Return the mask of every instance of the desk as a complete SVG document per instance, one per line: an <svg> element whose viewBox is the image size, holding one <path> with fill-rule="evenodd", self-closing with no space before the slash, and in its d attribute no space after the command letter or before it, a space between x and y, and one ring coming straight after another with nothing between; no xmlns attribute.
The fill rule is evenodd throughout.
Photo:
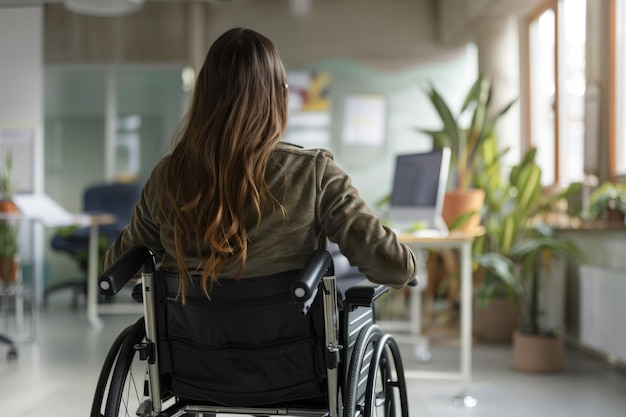
<svg viewBox="0 0 626 417"><path fill-rule="evenodd" d="M475 399L466 395L471 379L472 331L472 263L471 252L473 240L476 235L457 232L452 232L444 237L418 237L408 234L399 235L399 240L406 244L416 252L427 249L458 249L460 253L461 304L460 367L459 372L415 371L406 370L405 374L407 378L424 379L449 379L462 381L463 387L463 393L455 398L461 405L472 407L476 405ZM421 286L410 288L410 319L406 324L411 335L417 337L421 328Z"/></svg>
<svg viewBox="0 0 626 417"><path fill-rule="evenodd" d="M44 226L53 227L72 225L89 227L88 258L87 285L87 305L86 309L87 319L93 327L102 327L102 322L98 315L98 289L97 280L100 268L99 247L99 226L115 223L116 219L114 215L107 213L90 213L74 214L70 213L48 196L44 194L19 194L13 196L13 200L21 212L21 216L31 219L40 221ZM115 310L102 306L100 310L106 312L124 313L129 311L116 305ZM133 311L141 313L142 309L135 307Z"/></svg>

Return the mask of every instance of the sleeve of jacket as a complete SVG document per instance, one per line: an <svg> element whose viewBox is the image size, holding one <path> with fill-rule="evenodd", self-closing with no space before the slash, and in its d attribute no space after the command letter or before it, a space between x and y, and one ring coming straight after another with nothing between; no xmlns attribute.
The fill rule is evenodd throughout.
<svg viewBox="0 0 626 417"><path fill-rule="evenodd" d="M332 241L337 243L341 251L348 259L352 265L357 267L370 281L396 288L402 287L416 275L416 259L410 248L398 240L394 232L381 224L378 218L361 198L356 188L352 185L350 177L334 162L330 153L323 150L317 157L316 172L318 188L317 214L323 233Z"/></svg>
<svg viewBox="0 0 626 417"><path fill-rule="evenodd" d="M104 269L108 267L127 250L136 245L143 245L151 249L154 253L157 259L161 259L164 251L160 238L160 230L159 226L156 222L151 211L151 204L154 204L156 191L155 180L151 177L146 183L143 189L139 200L135 207L129 224L124 228L115 241L105 254L103 265Z"/></svg>

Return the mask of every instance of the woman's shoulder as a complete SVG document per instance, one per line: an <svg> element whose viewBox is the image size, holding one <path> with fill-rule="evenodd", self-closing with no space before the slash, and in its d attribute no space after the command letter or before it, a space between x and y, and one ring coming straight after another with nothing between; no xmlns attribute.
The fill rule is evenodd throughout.
<svg viewBox="0 0 626 417"><path fill-rule="evenodd" d="M280 155L287 157L291 156L293 157L314 158L312 159L323 158L334 159L332 154L329 150L322 148L305 148L299 145L287 142L281 141L276 146L274 150L275 154Z"/></svg>

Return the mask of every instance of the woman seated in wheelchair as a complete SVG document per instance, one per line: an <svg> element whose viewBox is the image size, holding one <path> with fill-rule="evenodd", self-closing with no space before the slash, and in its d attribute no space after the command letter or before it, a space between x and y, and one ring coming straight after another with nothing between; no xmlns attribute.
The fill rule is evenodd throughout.
<svg viewBox="0 0 626 417"><path fill-rule="evenodd" d="M315 250L327 248L328 240L337 243L342 253L372 282L402 289L417 273L414 253L380 222L359 195L347 174L334 162L331 153L322 149L306 149L280 141L287 123L289 93L285 70L274 44L260 33L246 29L231 29L219 37L210 48L197 79L189 110L174 138L173 150L156 165L142 192L131 219L106 254L105 269L129 249L139 244L152 250L160 273L155 280L166 285L167 337L172 343L164 346L159 333L158 374L169 377L168 388L173 397L239 407L329 397L346 378L333 376L340 362L349 362L347 353L339 358L340 344L328 343L322 346L329 354L318 352L318 327L309 313L305 323L301 313L285 313L274 305L258 307L258 293L268 293L276 282L292 284L296 277L284 272L302 269ZM109 390L105 416L117 416L121 395ZM151 384L151 414L142 403L136 415L179 415L158 413L160 406ZM356 415L358 389L356 373L348 391L352 394L346 415ZM144 333L132 334L128 332L129 346L140 346ZM249 358L252 344L262 350L253 366ZM407 404L404 382L389 382L389 386L401 386L403 404ZM351 358L367 356L364 349L352 348ZM362 347L380 336L370 329ZM95 396L94 409L99 410L104 387ZM236 298L223 296L225 288L235 288ZM341 415L336 403L329 414L334 417ZM146 341L150 342L149 322L146 318ZM378 367L386 367L386 359L376 359ZM379 396L369 395L370 403L378 403ZM218 332L224 328L229 338ZM274 300L275 294L262 296Z"/></svg>
<svg viewBox="0 0 626 417"><path fill-rule="evenodd" d="M397 239L391 230L383 226L359 195L350 178L334 161L331 152L321 149L306 149L280 141L287 124L289 94L286 73L277 49L270 40L253 30L237 28L226 32L213 43L199 73L187 115L174 136L173 150L157 164L146 183L129 225L123 230L105 256L105 268L128 249L139 244L149 247L155 254L160 268L179 272L179 295L184 301L190 276L200 275L203 290L209 297L211 285L220 278L243 278L265 276L301 268L315 249L326 247L326 238L337 243L343 253L370 281L396 288L402 287L416 275L416 262L413 252Z"/></svg>

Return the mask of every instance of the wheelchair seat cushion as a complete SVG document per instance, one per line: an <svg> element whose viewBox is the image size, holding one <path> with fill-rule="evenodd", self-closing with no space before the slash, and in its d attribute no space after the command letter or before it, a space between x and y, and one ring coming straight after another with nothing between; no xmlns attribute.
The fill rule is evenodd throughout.
<svg viewBox="0 0 626 417"><path fill-rule="evenodd" d="M180 397L196 400L209 401L229 406L244 406L276 404L299 400L325 398L325 370L323 360L323 326L321 313L317 307L306 316L292 303L290 289L296 275L295 271L269 277L221 280L212 287L210 301L202 292L199 282L191 286L184 305L177 300L178 279L176 275L161 273L156 280L162 284L161 296L157 299L161 325L159 329L159 359L162 370L170 376L172 393Z"/></svg>

